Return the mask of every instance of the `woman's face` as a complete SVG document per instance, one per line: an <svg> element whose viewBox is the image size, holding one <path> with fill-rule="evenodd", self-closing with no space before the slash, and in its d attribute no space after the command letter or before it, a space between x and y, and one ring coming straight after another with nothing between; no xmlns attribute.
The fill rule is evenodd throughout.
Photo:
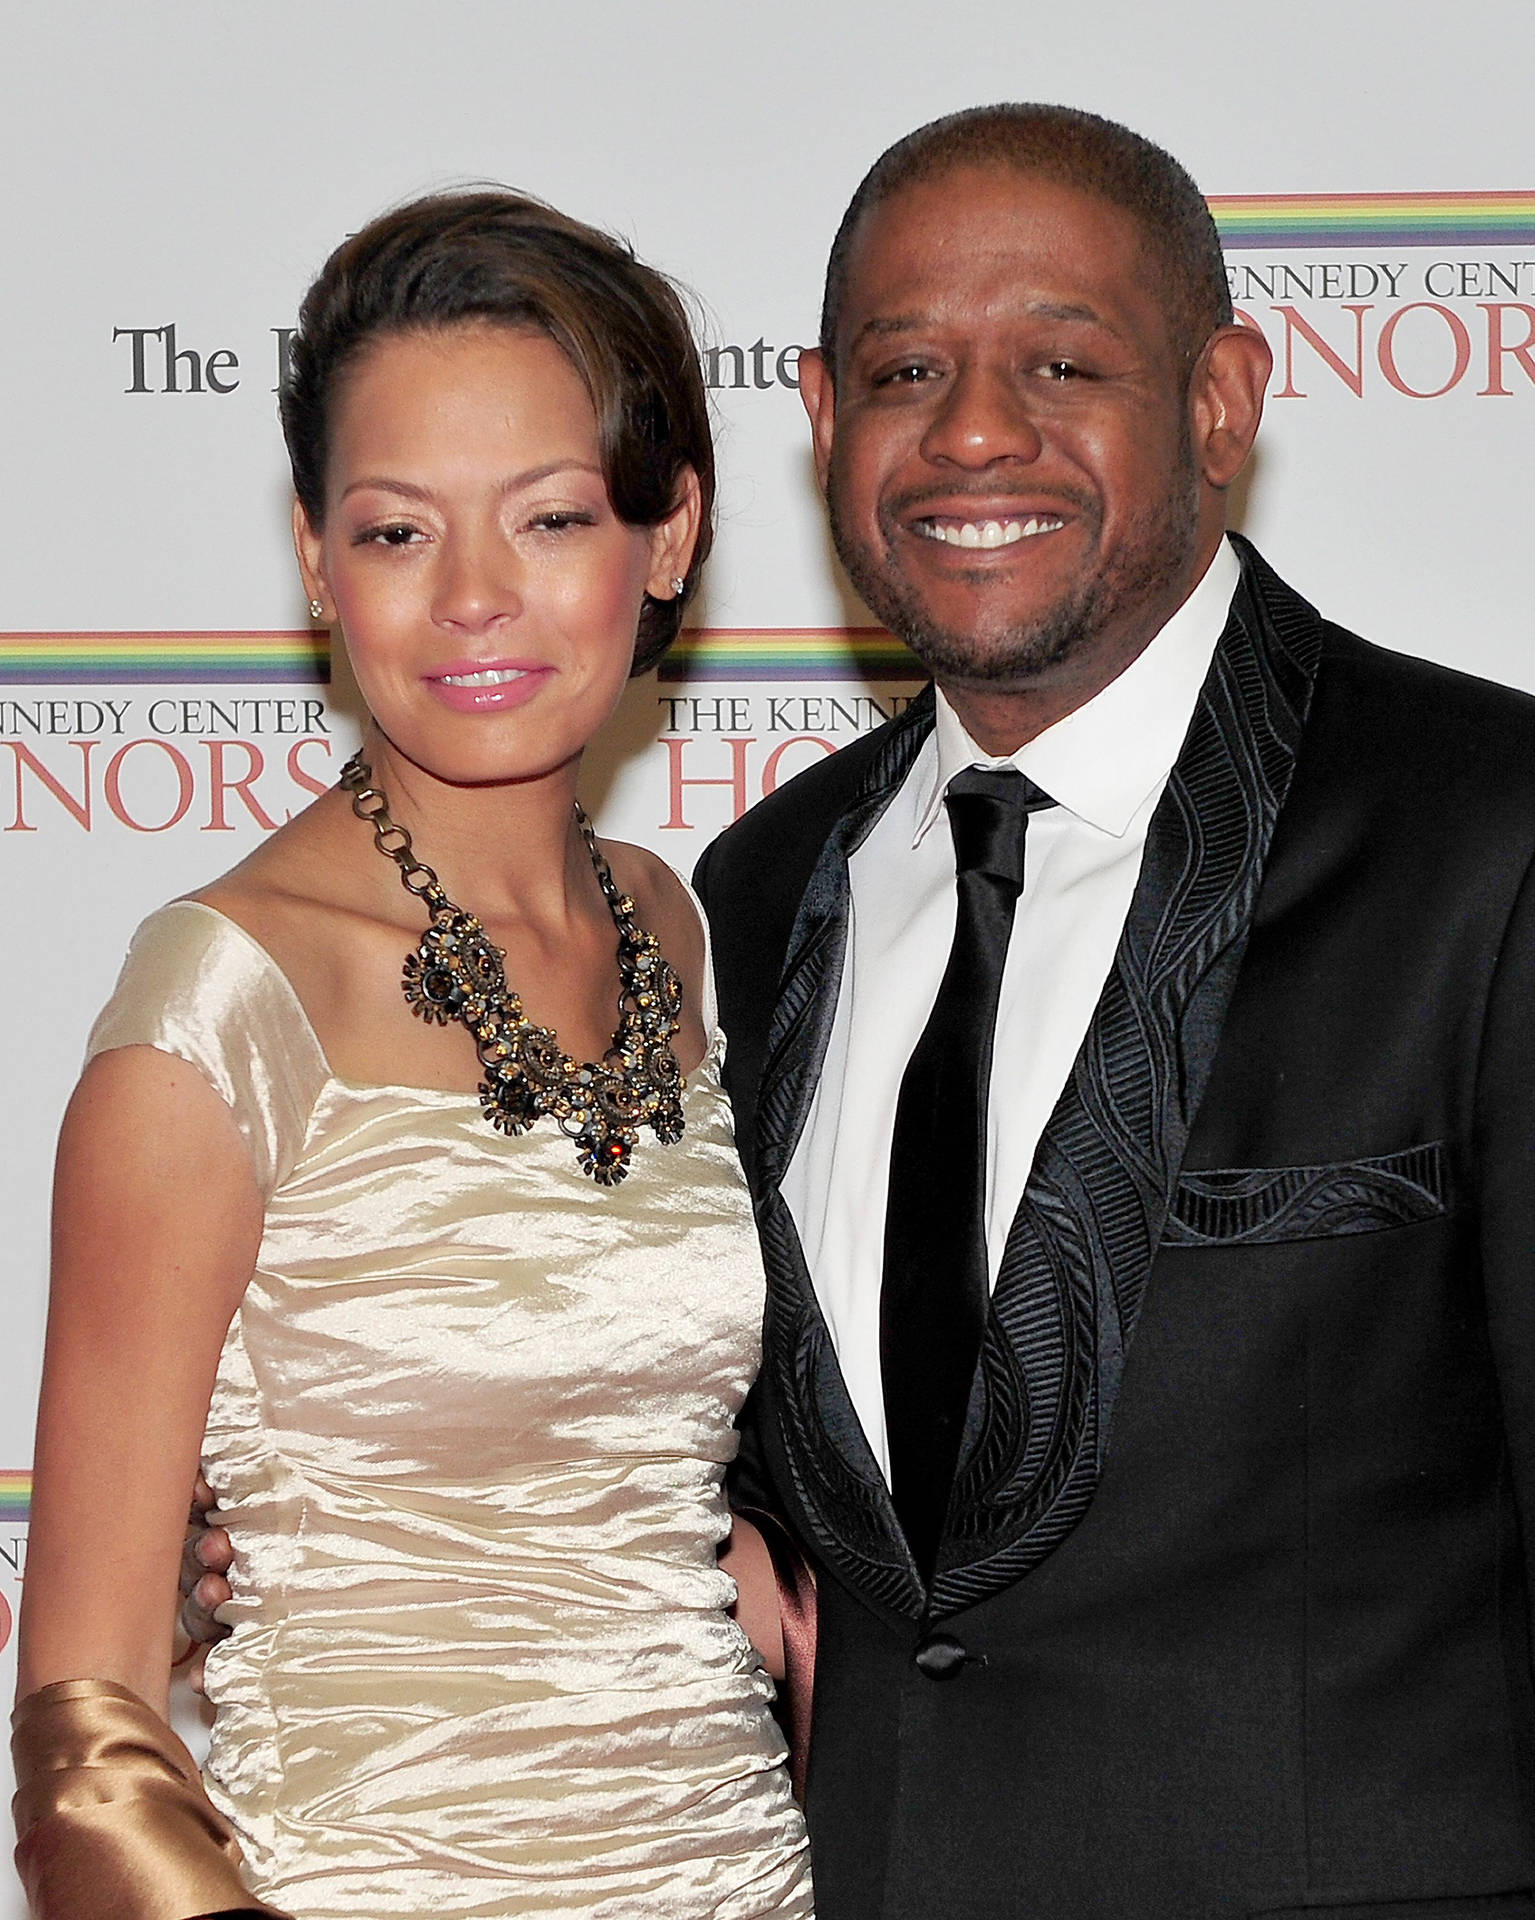
<svg viewBox="0 0 1535 1920"><path fill-rule="evenodd" d="M696 529L696 482L671 520L642 530L619 521L607 496L594 410L580 377L559 347L540 332L473 322L438 332L384 335L345 374L333 399L323 529L295 508L295 538L306 586L340 625L364 700L391 747L431 775L459 784L538 778L569 768L613 709L628 678L643 595L671 598L673 576L685 575Z"/></svg>

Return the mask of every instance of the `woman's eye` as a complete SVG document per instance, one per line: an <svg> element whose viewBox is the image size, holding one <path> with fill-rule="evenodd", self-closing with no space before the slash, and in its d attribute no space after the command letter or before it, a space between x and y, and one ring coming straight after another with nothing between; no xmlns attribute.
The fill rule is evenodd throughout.
<svg viewBox="0 0 1535 1920"><path fill-rule="evenodd" d="M358 536L359 544L376 544L390 546L406 546L419 537L418 529L407 523L385 523L364 529Z"/></svg>
<svg viewBox="0 0 1535 1920"><path fill-rule="evenodd" d="M559 532L575 526L589 526L595 523L591 514L578 510L550 510L534 516L529 523L533 530Z"/></svg>

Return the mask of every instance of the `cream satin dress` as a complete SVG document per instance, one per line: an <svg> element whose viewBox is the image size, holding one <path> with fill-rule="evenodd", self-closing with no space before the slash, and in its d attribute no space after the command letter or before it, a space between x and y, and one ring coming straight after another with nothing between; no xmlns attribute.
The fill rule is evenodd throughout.
<svg viewBox="0 0 1535 1920"><path fill-rule="evenodd" d="M252 1888L302 1920L579 1914L597 1920L732 1920L813 1913L805 1837L770 1712L771 1683L728 1609L734 1586L716 1565L735 1416L758 1363L764 1280L720 1077L721 1037L685 1087L686 1138L669 1148L644 1135L625 1183L603 1190L579 1171L574 1146L549 1122L512 1141L490 1130L473 1095L338 1081L283 973L252 938L208 906L178 901L143 923L90 1051L144 1043L192 1061L234 1111L267 1202L258 1266L224 1344L207 1429L204 1462L236 1550L229 1638L211 1652L206 1685L217 1710L206 1784L238 1832Z"/></svg>

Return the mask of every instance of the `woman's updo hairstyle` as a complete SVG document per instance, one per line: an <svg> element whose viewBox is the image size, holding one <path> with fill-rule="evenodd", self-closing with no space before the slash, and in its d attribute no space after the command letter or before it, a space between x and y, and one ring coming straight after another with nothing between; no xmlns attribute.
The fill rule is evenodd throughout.
<svg viewBox="0 0 1535 1920"><path fill-rule="evenodd" d="M388 334L435 331L473 320L541 330L564 351L586 386L597 418L604 475L613 509L632 527L655 527L677 508L685 468L696 473L703 498L700 529L682 594L668 601L645 596L638 627L633 672L651 667L675 637L712 541L715 474L705 386L687 313L674 287L621 242L529 196L494 187L428 195L377 218L335 250L304 297L278 402L296 493L313 527L322 526L331 411L346 371L373 342Z"/></svg>

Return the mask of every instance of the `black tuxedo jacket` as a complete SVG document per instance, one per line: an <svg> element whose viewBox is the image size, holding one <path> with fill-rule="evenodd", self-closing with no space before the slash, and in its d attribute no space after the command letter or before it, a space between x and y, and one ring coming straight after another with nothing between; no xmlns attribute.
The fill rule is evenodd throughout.
<svg viewBox="0 0 1535 1920"><path fill-rule="evenodd" d="M818 1565L822 1629L808 1798L821 1920L1188 1920L1246 1914L1535 1915L1535 1710L1529 1627L1535 1398L1535 701L1372 646L1322 620L1243 545L1243 583L1152 831L1122 942L1074 1070L1045 1133L1001 1264L938 1570L925 1592L844 1387L779 1184L805 1119L829 1035L847 932L847 859L898 786L931 724L931 698L799 778L727 831L701 864L729 1046L728 1078L770 1272L763 1366L743 1453ZM939 1627L972 1657L946 1682L913 1664L918 1637Z"/></svg>

